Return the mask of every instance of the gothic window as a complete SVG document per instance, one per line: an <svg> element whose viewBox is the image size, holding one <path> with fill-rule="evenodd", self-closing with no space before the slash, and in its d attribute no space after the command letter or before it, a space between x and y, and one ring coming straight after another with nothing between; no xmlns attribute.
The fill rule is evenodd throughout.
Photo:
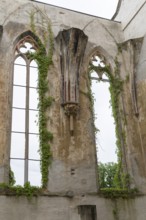
<svg viewBox="0 0 146 220"><path fill-rule="evenodd" d="M22 185L29 181L32 185L36 185L40 186L41 182L40 165L39 144L39 129L38 118L39 114L38 109L38 103L39 99L38 94L38 70L37 63L33 60L29 58L28 53L35 53L37 49L36 45L34 41L31 37L27 36L18 42L15 51L15 55L13 73L12 111L11 137L10 163L11 169L14 173L16 184Z"/></svg>
<svg viewBox="0 0 146 220"><path fill-rule="evenodd" d="M115 122L113 117L112 116L111 100L111 96L109 90L110 85L110 81L108 75L106 71L106 63L105 58L97 53L96 53L91 57L89 65L89 70L91 82L91 87L92 93L94 97L94 104L95 122L95 126L98 130L97 134L96 135L96 144L98 148L98 161L104 163L113 162L117 162L116 147Z"/></svg>

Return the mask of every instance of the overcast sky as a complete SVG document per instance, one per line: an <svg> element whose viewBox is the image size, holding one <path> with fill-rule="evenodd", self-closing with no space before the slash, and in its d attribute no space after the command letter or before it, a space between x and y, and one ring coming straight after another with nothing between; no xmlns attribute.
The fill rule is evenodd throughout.
<svg viewBox="0 0 146 220"><path fill-rule="evenodd" d="M109 83L107 82L98 82L94 80L92 80L92 91L95 97L94 108L96 120L95 121L96 128L98 128L100 132L97 132L96 139L97 153L98 161L101 162L105 163L110 162L116 162L117 160L117 156L115 152L116 151L116 147L115 143L116 143L115 133L115 129L114 120L112 116L112 111L110 103ZM97 77L97 75L94 76Z"/></svg>
<svg viewBox="0 0 146 220"><path fill-rule="evenodd" d="M108 18L110 19L113 15L115 12L117 6L118 0L38 0L39 2L43 2L54 5L59 6L70 9L77 11L78 11L89 14L94 15L101 17Z"/></svg>

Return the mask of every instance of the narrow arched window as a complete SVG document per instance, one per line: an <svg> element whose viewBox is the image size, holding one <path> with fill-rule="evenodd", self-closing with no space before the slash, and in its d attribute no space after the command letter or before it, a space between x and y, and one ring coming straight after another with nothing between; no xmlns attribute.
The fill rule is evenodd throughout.
<svg viewBox="0 0 146 220"><path fill-rule="evenodd" d="M29 181L33 185L41 186L40 164L39 145L39 119L38 105L39 101L38 90L38 67L36 61L30 58L29 54L36 52L37 48L35 43L31 37L27 36L20 41L18 43L15 50L15 55L13 73L12 111L11 137L10 163L11 169L14 173L16 184L22 185Z"/></svg>
<svg viewBox="0 0 146 220"><path fill-rule="evenodd" d="M111 95L109 90L110 84L109 73L108 75L107 68L105 58L97 53L94 53L90 60L89 67L89 69L91 82L91 88L94 99L94 107L95 121L95 125L98 131L96 135L96 144L98 147L98 161L103 163L116 162L117 162L116 147L115 122L113 116L111 102Z"/></svg>

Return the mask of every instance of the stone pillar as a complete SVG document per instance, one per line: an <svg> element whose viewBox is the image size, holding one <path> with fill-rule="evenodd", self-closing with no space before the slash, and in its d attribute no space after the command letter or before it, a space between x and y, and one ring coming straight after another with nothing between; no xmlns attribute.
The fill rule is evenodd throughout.
<svg viewBox="0 0 146 220"><path fill-rule="evenodd" d="M86 79L88 79L87 73L83 76L83 60L88 37L80 30L76 28L70 28L72 29L60 31L56 39L56 50L58 71L58 78L54 79L54 84L56 83L60 84L59 94L60 96L59 101L54 103L54 112L52 109L52 115L54 122L52 129L54 134L54 139L52 145L53 157L53 161L49 171L49 178L48 189L52 192L63 192L71 196L77 193L97 192L96 177L96 166L95 143L93 120L88 96L81 94L79 90L84 90L88 91ZM60 79L60 81L56 80Z"/></svg>

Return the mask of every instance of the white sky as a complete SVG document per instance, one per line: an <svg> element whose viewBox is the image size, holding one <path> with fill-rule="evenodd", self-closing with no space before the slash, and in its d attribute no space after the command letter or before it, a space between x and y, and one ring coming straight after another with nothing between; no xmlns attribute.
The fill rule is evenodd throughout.
<svg viewBox="0 0 146 220"><path fill-rule="evenodd" d="M98 161L101 162L105 163L110 162L115 162L117 161L117 157L115 153L116 147L115 142L116 144L115 131L114 120L112 116L112 111L110 103L109 83L107 82L98 82L94 80L92 82L92 91L95 97L94 108L96 118L95 123L96 127L101 131L97 132L96 139L97 153ZM97 77L97 76L98 75L94 76Z"/></svg>
<svg viewBox="0 0 146 220"><path fill-rule="evenodd" d="M81 12L93 15L110 19L113 15L115 12L117 6L118 0L39 0L37 1L42 2L54 5L59 6Z"/></svg>

